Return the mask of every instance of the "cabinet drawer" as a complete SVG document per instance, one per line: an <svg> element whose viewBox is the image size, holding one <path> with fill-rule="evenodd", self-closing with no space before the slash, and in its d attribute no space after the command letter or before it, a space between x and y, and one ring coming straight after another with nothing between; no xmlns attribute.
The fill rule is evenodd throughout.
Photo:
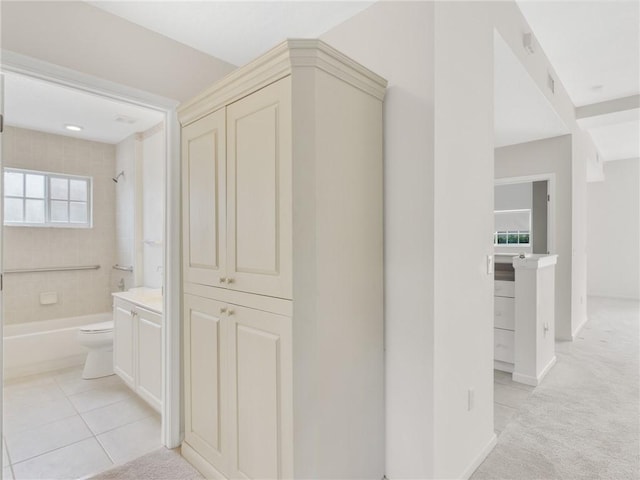
<svg viewBox="0 0 640 480"><path fill-rule="evenodd" d="M513 298L503 297L494 297L494 327L504 329L511 330L515 330L515 302Z"/></svg>
<svg viewBox="0 0 640 480"><path fill-rule="evenodd" d="M514 333L513 331L494 328L494 359L500 361L511 363L514 363Z"/></svg>
<svg viewBox="0 0 640 480"><path fill-rule="evenodd" d="M494 295L502 297L515 297L515 282L510 281L506 281L496 280L494 283Z"/></svg>

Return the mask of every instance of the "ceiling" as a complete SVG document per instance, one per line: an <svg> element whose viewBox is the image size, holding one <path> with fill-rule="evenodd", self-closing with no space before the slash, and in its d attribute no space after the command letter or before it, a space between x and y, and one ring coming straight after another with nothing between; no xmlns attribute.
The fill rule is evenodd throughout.
<svg viewBox="0 0 640 480"><path fill-rule="evenodd" d="M521 143L567 134L569 131L552 106L506 43L499 34L494 33L494 143L496 147Z"/></svg>
<svg viewBox="0 0 640 480"><path fill-rule="evenodd" d="M4 73L5 77L4 93L5 97L5 121L8 125L73 137L113 144L118 143L132 134L145 131L163 121L164 115L160 112L109 99L51 83L12 73ZM65 129L66 123L83 127L82 132L73 132Z"/></svg>
<svg viewBox="0 0 640 480"><path fill-rule="evenodd" d="M580 107L640 95L640 1L542 1L518 0L518 5L530 26L537 40L547 56L575 106ZM606 161L640 157L640 109L623 107L617 110L602 109L602 113L579 119L578 124L588 132L602 159Z"/></svg>
<svg viewBox="0 0 640 480"><path fill-rule="evenodd" d="M537 38L576 107L640 93L640 1L527 1L519 0L518 5Z"/></svg>
<svg viewBox="0 0 640 480"><path fill-rule="evenodd" d="M370 6L375 1L262 1L129 1L125 2L103 1L89 1L94 6L201 51L235 65L242 65L257 57L273 46L288 38L315 38Z"/></svg>
<svg viewBox="0 0 640 480"><path fill-rule="evenodd" d="M94 6L235 65L244 64L287 37L316 37L370 6L373 1L170 1L139 1L123 2L91 1ZM611 2L558 1L546 2L518 0L518 4L576 106L637 94L640 90L639 35L640 3L623 1ZM6 83L6 119L8 124L111 143L117 143L133 133L145 130L163 120L159 113L14 75L8 75ZM569 131L505 42L498 35L495 42L495 145L502 146L565 134ZM637 155L640 127L637 110L634 117L608 116L605 122L580 120L580 125L589 132L603 159L610 160ZM63 130L64 123L77 123L86 127L80 134ZM114 121L117 116L137 118L136 124L128 124Z"/></svg>

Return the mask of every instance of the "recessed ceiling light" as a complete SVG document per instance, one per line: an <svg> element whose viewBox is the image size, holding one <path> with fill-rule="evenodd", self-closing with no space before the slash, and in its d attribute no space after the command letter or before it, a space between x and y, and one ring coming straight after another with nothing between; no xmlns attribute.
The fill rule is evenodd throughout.
<svg viewBox="0 0 640 480"><path fill-rule="evenodd" d="M71 124L66 124L64 128L70 131L78 132L83 130L83 127Z"/></svg>
<svg viewBox="0 0 640 480"><path fill-rule="evenodd" d="M603 85L599 84L591 87L591 90L595 91L599 91L603 89Z"/></svg>

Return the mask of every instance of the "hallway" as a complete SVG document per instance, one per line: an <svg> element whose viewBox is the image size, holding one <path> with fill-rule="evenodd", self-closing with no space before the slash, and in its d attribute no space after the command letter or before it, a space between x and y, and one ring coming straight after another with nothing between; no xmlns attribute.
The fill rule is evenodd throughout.
<svg viewBox="0 0 640 480"><path fill-rule="evenodd" d="M637 301L590 297L588 304L589 320L574 342L560 342L556 344L557 363L543 382L522 404L499 435L497 446L472 476L473 480L496 479L636 479L640 477L639 412L639 340L640 305Z"/></svg>

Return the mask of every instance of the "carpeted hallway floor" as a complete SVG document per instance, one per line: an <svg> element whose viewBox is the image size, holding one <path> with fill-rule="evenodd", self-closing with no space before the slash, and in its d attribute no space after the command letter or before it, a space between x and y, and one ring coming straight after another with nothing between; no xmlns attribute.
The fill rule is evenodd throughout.
<svg viewBox="0 0 640 480"><path fill-rule="evenodd" d="M472 480L501 479L518 480L533 479L540 480L563 479L637 480L640 476L640 430L639 363L640 302L599 298L589 298L589 321L574 342L561 342L556 345L558 361L541 385L534 390L518 408L500 434L497 445L490 455L472 476ZM98 475L95 480L133 479L142 480L194 480L202 478L177 452L161 449L126 464Z"/></svg>
<svg viewBox="0 0 640 480"><path fill-rule="evenodd" d="M556 344L558 362L545 379L520 407L499 436L497 446L472 476L473 480L496 479L590 479L619 480L640 478L640 457L639 341L640 303L635 301L595 298L588 298L589 321L574 342L561 342Z"/></svg>

